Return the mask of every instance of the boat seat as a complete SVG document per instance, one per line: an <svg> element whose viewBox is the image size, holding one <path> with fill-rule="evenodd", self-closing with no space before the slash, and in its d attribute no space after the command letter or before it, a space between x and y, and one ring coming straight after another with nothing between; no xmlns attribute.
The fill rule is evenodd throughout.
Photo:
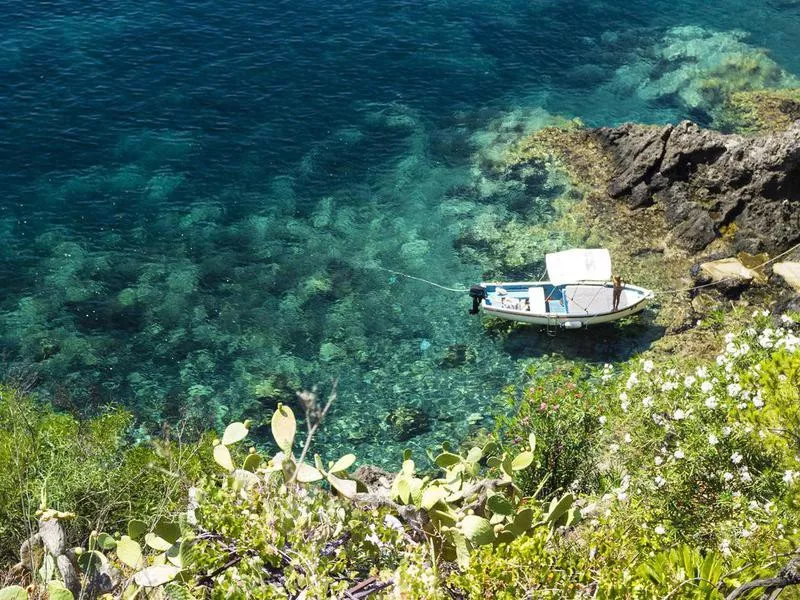
<svg viewBox="0 0 800 600"><path fill-rule="evenodd" d="M544 290L542 287L529 287L528 292L529 308L530 312L538 314L545 314L547 311Z"/></svg>

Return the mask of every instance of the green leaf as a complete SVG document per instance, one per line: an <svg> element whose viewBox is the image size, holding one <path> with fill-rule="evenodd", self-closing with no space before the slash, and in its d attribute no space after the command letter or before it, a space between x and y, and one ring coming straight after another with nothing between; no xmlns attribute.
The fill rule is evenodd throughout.
<svg viewBox="0 0 800 600"><path fill-rule="evenodd" d="M450 493L442 487L436 486L427 486L423 492L421 500L421 507L426 510L430 510L434 505L443 500Z"/></svg>
<svg viewBox="0 0 800 600"><path fill-rule="evenodd" d="M529 443L531 453L535 452L536 448L536 437L535 433L531 432L529 435Z"/></svg>
<svg viewBox="0 0 800 600"><path fill-rule="evenodd" d="M482 517L475 515L466 515L459 525L459 526L466 538L476 545L482 545L494 542L494 534L493 529L488 520Z"/></svg>
<svg viewBox="0 0 800 600"><path fill-rule="evenodd" d="M340 458L330 467L329 471L332 473L339 473L345 471L353 465L356 460L356 456L353 454L346 454Z"/></svg>
<svg viewBox="0 0 800 600"><path fill-rule="evenodd" d="M192 541L185 540L180 542L175 543L166 553L167 560L175 566L182 568L186 568L191 561L191 557L193 545Z"/></svg>
<svg viewBox="0 0 800 600"><path fill-rule="evenodd" d="M100 549L107 550L113 550L116 546L116 542L112 536L105 532L101 532L97 538L97 545Z"/></svg>
<svg viewBox="0 0 800 600"><path fill-rule="evenodd" d="M336 491L346 498L352 498L357 492L357 486L356 481L339 478L329 473L327 476L327 480Z"/></svg>
<svg viewBox="0 0 800 600"><path fill-rule="evenodd" d="M493 454L498 448L497 443L493 441L489 441L484 446L482 451L484 456L488 456Z"/></svg>
<svg viewBox="0 0 800 600"><path fill-rule="evenodd" d="M574 501L574 497L571 493L566 494L560 499L553 498L551 501L546 519L552 523L556 522L572 505Z"/></svg>
<svg viewBox="0 0 800 600"><path fill-rule="evenodd" d="M497 468L501 466L502 462L500 458L496 456L490 456L487 460L487 465L491 468Z"/></svg>
<svg viewBox="0 0 800 600"><path fill-rule="evenodd" d="M413 460L409 459L403 462L401 470L402 473L408 476L412 476L415 472L415 464Z"/></svg>
<svg viewBox="0 0 800 600"><path fill-rule="evenodd" d="M435 464L440 467L445 469L461 462L461 457L455 454L447 452L443 452L435 458Z"/></svg>
<svg viewBox="0 0 800 600"><path fill-rule="evenodd" d="M503 543L508 544L514 541L518 535L513 531L508 529L504 529L499 532L496 536L495 542L499 544Z"/></svg>
<svg viewBox="0 0 800 600"><path fill-rule="evenodd" d="M17 585L13 585L5 588L0 589L0 600L28 600L28 595L25 589Z"/></svg>
<svg viewBox="0 0 800 600"><path fill-rule="evenodd" d="M157 523L154 529L154 533L171 544L175 543L181 535L181 531L179 523L161 518Z"/></svg>
<svg viewBox="0 0 800 600"><path fill-rule="evenodd" d="M141 546L135 541L128 536L123 536L117 543L116 552L118 557L121 562L130 567L136 569L141 566L142 554Z"/></svg>
<svg viewBox="0 0 800 600"><path fill-rule="evenodd" d="M291 451L296 433L296 421L293 412L290 407L279 404L272 417L271 426L273 437L280 449L284 451L287 455L291 453Z"/></svg>
<svg viewBox="0 0 800 600"><path fill-rule="evenodd" d="M495 513L502 515L510 515L514 513L514 508L509 500L502 494L493 494L487 498L487 506Z"/></svg>
<svg viewBox="0 0 800 600"><path fill-rule="evenodd" d="M404 504L410 504L411 498L411 489L409 479L404 477L398 479L397 484L397 495L400 501Z"/></svg>
<svg viewBox="0 0 800 600"><path fill-rule="evenodd" d="M410 460L412 457L412 451L410 448L406 448L403 452L403 461Z"/></svg>
<svg viewBox="0 0 800 600"><path fill-rule="evenodd" d="M513 470L512 466L513 462L511 457L504 455L502 462L501 467L506 476L510 478L513 477Z"/></svg>
<svg viewBox="0 0 800 600"><path fill-rule="evenodd" d="M467 462L472 463L476 463L480 461L483 456L483 452L480 448L476 447L472 447L469 451L466 458Z"/></svg>
<svg viewBox="0 0 800 600"><path fill-rule="evenodd" d="M513 471L518 471L523 470L527 468L532 464L533 460L533 453L529 451L525 451L520 454L514 458L512 462L511 467Z"/></svg>
<svg viewBox="0 0 800 600"><path fill-rule="evenodd" d="M137 585L144 587L156 587L172 581L181 569L173 565L159 565L149 567L139 572L134 575L134 580Z"/></svg>
<svg viewBox="0 0 800 600"><path fill-rule="evenodd" d="M163 588L166 596L166 600L193 600L193 597L187 588L173 581L169 583Z"/></svg>
<svg viewBox="0 0 800 600"><path fill-rule="evenodd" d="M302 463L297 467L296 480L301 483L308 483L322 480L324 477L322 473L317 469L306 463Z"/></svg>
<svg viewBox="0 0 800 600"><path fill-rule="evenodd" d="M241 422L235 422L228 425L224 431L221 443L226 446L240 441L248 435L249 429Z"/></svg>
<svg viewBox="0 0 800 600"><path fill-rule="evenodd" d="M148 527L146 523L140 520L135 519L128 522L128 533L129 537L133 539L137 539L144 535L148 531Z"/></svg>
<svg viewBox="0 0 800 600"><path fill-rule="evenodd" d="M221 444L219 444L213 448L213 458L221 467L230 472L234 471L235 468L229 451L227 447Z"/></svg>
<svg viewBox="0 0 800 600"><path fill-rule="evenodd" d="M78 566L84 573L88 574L100 568L100 566L106 564L107 560L103 554L97 551L87 551L79 555L77 559Z"/></svg>
<svg viewBox="0 0 800 600"><path fill-rule="evenodd" d="M63 582L55 580L48 582L47 588L48 598L50 600L74 600L73 594L64 586Z"/></svg>
<svg viewBox="0 0 800 600"><path fill-rule="evenodd" d="M160 552L166 552L172 545L172 543L153 533L147 533L145 536L145 544L151 548Z"/></svg>
<svg viewBox="0 0 800 600"><path fill-rule="evenodd" d="M510 528L517 535L523 535L528 530L529 530L533 522L533 511L530 507L519 510L515 515L514 520Z"/></svg>
<svg viewBox="0 0 800 600"><path fill-rule="evenodd" d="M470 557L465 536L461 532L453 531L452 534L452 540L456 551L457 563L459 567L462 571L469 568L469 561Z"/></svg>
<svg viewBox="0 0 800 600"><path fill-rule="evenodd" d="M250 453L244 460L242 468L249 472L255 472L258 468L262 462L262 458L259 454L255 453Z"/></svg>

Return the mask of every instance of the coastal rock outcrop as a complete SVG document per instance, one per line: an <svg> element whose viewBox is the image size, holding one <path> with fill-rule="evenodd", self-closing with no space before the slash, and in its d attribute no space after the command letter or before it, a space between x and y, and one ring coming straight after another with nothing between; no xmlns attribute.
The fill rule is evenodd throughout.
<svg viewBox="0 0 800 600"><path fill-rule="evenodd" d="M651 126L632 124L592 130L590 134L613 160L615 167L607 191L612 198L626 198L633 209L660 204L671 228L671 242L691 252L699 252L725 231L729 234L736 250L778 252L800 241L800 120L794 123L784 131L752 137L722 133L702 128L685 120L677 125Z"/></svg>

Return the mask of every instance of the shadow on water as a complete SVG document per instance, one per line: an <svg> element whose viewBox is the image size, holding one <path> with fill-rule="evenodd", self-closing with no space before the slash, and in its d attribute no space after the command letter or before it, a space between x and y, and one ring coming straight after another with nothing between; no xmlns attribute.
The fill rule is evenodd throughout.
<svg viewBox="0 0 800 600"><path fill-rule="evenodd" d="M502 343L503 350L516 359L534 358L547 354L558 354L564 357L593 362L611 362L624 361L649 348L652 343L664 335L666 328L654 322L654 313L646 309L641 315L614 323L605 324L574 330L548 330L544 327L522 325L514 327L506 336Z"/></svg>

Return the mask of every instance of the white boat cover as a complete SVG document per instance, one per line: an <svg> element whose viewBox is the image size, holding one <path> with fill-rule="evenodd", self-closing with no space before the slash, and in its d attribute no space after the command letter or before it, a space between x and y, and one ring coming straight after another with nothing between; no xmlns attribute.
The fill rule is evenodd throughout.
<svg viewBox="0 0 800 600"><path fill-rule="evenodd" d="M611 258L607 249L573 249L546 255L546 264L549 281L555 285L585 281L609 281L612 275Z"/></svg>

